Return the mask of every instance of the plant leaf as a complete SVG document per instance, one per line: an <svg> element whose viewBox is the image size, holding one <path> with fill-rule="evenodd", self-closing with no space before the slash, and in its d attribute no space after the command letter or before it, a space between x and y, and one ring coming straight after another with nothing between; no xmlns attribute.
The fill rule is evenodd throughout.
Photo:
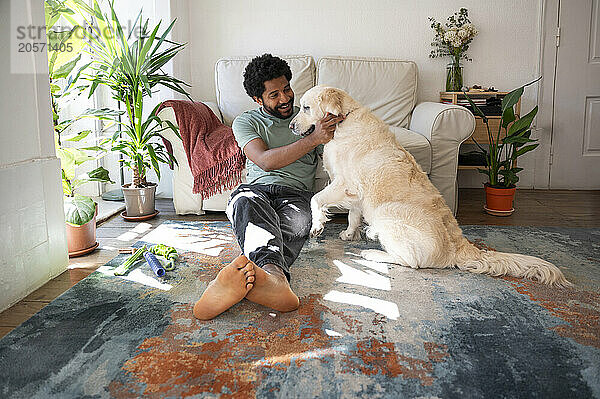
<svg viewBox="0 0 600 399"><path fill-rule="evenodd" d="M536 115L538 111L538 107L536 105L528 114L514 122L508 131L508 136L518 135L530 129L532 122Z"/></svg>
<svg viewBox="0 0 600 399"><path fill-rule="evenodd" d="M68 36L62 38L62 40L58 43L54 43L53 48L58 48L58 51L54 51L50 49L50 53L57 53L53 66L53 69L60 68L65 64L71 61L76 53L79 57L86 44L84 39L83 27L79 25L74 27L73 27ZM68 48L69 51L64 51Z"/></svg>
<svg viewBox="0 0 600 399"><path fill-rule="evenodd" d="M96 205L91 198L79 195L75 195L74 197L66 197L64 201L65 221L71 225L80 226L92 220L95 214Z"/></svg>
<svg viewBox="0 0 600 399"><path fill-rule="evenodd" d="M53 74L53 78L57 79L58 78L65 78L69 75L81 58L81 54L78 55L78 56L60 66L59 68L55 70Z"/></svg>
<svg viewBox="0 0 600 399"><path fill-rule="evenodd" d="M513 155L512 159L515 159L520 156L536 148L539 144L531 144L518 149Z"/></svg>
<svg viewBox="0 0 600 399"><path fill-rule="evenodd" d="M73 154L65 149L61 148L57 148L56 151L57 157L60 159L61 167L63 174L63 179L67 179L72 180L75 176L75 158Z"/></svg>
<svg viewBox="0 0 600 399"><path fill-rule="evenodd" d="M115 182L110 179L108 170L101 166L89 172L87 172L86 177L87 181L108 182L113 183Z"/></svg>
<svg viewBox="0 0 600 399"><path fill-rule="evenodd" d="M508 136L503 139L503 143L508 144L517 144L521 145L526 143L529 142L534 142L538 140L531 139L528 137L523 136L519 135L514 135L512 136Z"/></svg>
<svg viewBox="0 0 600 399"><path fill-rule="evenodd" d="M502 100L502 115L508 107L512 107L518 102L524 91L524 88L535 83L541 79L541 76L534 80L508 93Z"/></svg>
<svg viewBox="0 0 600 399"><path fill-rule="evenodd" d="M160 181L160 171L158 163L156 154L150 143L149 142L146 146L146 150L147 149L150 156L150 159L154 170L157 175L157 176Z"/></svg>
<svg viewBox="0 0 600 399"><path fill-rule="evenodd" d="M62 179L62 183L63 193L65 196L69 196L69 197L73 195L73 190L71 185L69 181L66 176L64 169L61 169Z"/></svg>
<svg viewBox="0 0 600 399"><path fill-rule="evenodd" d="M469 103L472 107L475 115L481 117L484 123L488 124L488 120L484 113L481 110L470 98L466 93L464 90L463 93L467 99Z"/></svg>
<svg viewBox="0 0 600 399"><path fill-rule="evenodd" d="M65 138L65 141L72 141L76 142L81 140L87 137L91 132L91 130L85 130L78 133L78 134L74 136L69 138Z"/></svg>
<svg viewBox="0 0 600 399"><path fill-rule="evenodd" d="M502 112L503 116L507 108L512 108L519 100L522 95L524 90L524 86L522 86L508 93L502 100Z"/></svg>
<svg viewBox="0 0 600 399"><path fill-rule="evenodd" d="M506 129L511 122L515 121L516 118L513 107L509 107L504 111L501 120L502 118L502 127Z"/></svg>

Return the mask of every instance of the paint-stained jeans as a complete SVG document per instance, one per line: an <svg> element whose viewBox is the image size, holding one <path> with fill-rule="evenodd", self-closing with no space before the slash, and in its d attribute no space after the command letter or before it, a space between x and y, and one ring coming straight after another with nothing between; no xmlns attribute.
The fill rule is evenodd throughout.
<svg viewBox="0 0 600 399"><path fill-rule="evenodd" d="M258 266L262 267L266 264L273 264L281 267L288 279L290 279L289 268L298 256L308 237L311 225L310 199L314 193L279 185L242 184L231 194L226 212L243 253Z"/></svg>

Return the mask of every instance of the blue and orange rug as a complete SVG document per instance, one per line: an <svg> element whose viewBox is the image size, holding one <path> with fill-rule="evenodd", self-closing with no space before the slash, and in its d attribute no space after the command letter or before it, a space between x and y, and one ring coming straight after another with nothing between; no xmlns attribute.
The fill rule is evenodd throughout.
<svg viewBox="0 0 600 399"><path fill-rule="evenodd" d="M378 247L376 242L347 243L336 238L343 225L328 224L322 237L309 241L292 269L292 287L301 299L300 309L283 315L245 300L210 322L193 319L192 308L209 281L240 252L227 222L165 222L144 238L145 243L161 242L179 247L182 255L176 270L158 279L145 263L124 277L114 277L111 270L126 258L121 254L55 300L0 341L0 398L124 398L145 397L378 398L382 397L503 398L600 398L600 229L464 226L465 236L481 247L539 256L558 265L575 287L571 289L554 289L527 281L487 277L454 270L416 270L365 261L356 255L363 249Z"/></svg>

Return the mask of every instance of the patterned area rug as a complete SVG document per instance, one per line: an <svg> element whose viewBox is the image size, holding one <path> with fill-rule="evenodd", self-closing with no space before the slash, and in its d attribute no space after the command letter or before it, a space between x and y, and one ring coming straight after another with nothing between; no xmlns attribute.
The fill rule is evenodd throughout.
<svg viewBox="0 0 600 399"><path fill-rule="evenodd" d="M240 252L227 222L165 222L142 239L147 243L161 242L179 247L183 257L176 270L156 279L145 263L124 277L113 277L111 270L125 259L122 254L73 287L0 341L0 396L4 398L157 397L372 398L390 397L489 398L503 397L576 398L600 397L600 229L585 229L464 226L465 236L481 247L540 256L559 265L575 289L554 289L531 282L476 275L456 270L416 270L365 261L357 256L361 249L378 248L375 242L346 243L336 238L343 225L328 224L322 237L308 242L292 270L292 287L301 299L300 310L285 314L271 311L245 300L210 322L193 319L192 308L209 281Z"/></svg>

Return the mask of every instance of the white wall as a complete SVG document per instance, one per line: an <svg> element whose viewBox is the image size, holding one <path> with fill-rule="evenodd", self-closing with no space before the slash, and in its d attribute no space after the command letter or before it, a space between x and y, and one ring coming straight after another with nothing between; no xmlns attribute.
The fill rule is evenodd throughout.
<svg viewBox="0 0 600 399"><path fill-rule="evenodd" d="M38 74L11 72L11 59L14 55L8 38L15 33L11 27L11 1L1 0L0 5L0 31L3 38L0 45L0 85L2 92L0 99L0 118L2 122L0 136L0 311L5 309L65 270L68 264L59 160L55 156L50 109L50 101L46 51L35 53L29 58L31 70L37 69ZM37 26L44 25L43 1L22 0L17 15L19 19Z"/></svg>
<svg viewBox="0 0 600 399"><path fill-rule="evenodd" d="M535 78L539 74L540 44L540 22L544 0L532 1L452 0L443 2L428 0L417 2L405 0L377 0L369 2L361 0L308 0L280 3L264 0L171 0L171 15L180 18L174 37L178 40L189 42L189 49L175 58L175 72L181 77L190 79L192 97L197 100L215 100L214 64L221 57L240 55L258 55L268 51L274 54L310 54L316 59L325 55L362 56L375 56L416 61L419 69L418 101L438 101L440 91L444 89L446 59L429 59L433 34L427 17L431 16L441 22L462 7L469 9L469 16L480 32L474 40L468 53L473 62L465 62L465 85L478 84L508 91ZM521 174L521 187L533 187L534 165L547 163L547 159L533 159L547 156L542 151L535 151L520 159L520 165L526 168ZM480 187L481 176L475 171L460 171L460 185ZM524 93L522 110L528 111L535 106L537 87L533 86ZM550 135L543 131L537 131L538 135Z"/></svg>

